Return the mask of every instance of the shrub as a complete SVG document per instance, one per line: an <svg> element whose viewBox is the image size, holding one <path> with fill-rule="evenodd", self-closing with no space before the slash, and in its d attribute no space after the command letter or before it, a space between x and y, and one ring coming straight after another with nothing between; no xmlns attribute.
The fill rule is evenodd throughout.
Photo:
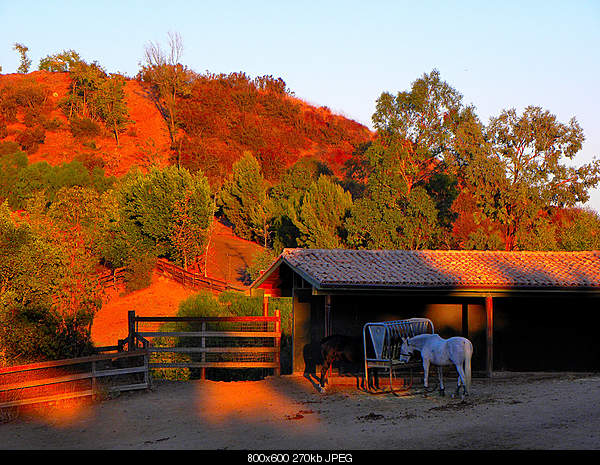
<svg viewBox="0 0 600 465"><path fill-rule="evenodd" d="M156 257L149 255L145 255L135 259L131 260L129 264L127 265L125 273L125 289L128 293L148 287L151 283L152 275L156 262Z"/></svg>
<svg viewBox="0 0 600 465"><path fill-rule="evenodd" d="M83 118L73 117L70 122L70 130L74 137L79 139L86 140L96 137L100 136L102 132L101 126L88 118Z"/></svg>
<svg viewBox="0 0 600 465"><path fill-rule="evenodd" d="M39 145L45 141L45 131L43 127L39 125L32 128L27 128L19 133L16 138L16 140L19 144L23 150L30 154L34 153L38 149Z"/></svg>
<svg viewBox="0 0 600 465"><path fill-rule="evenodd" d="M85 356L93 353L93 347L87 326L78 321L74 318L65 319L60 317L50 309L46 307L32 305L13 309L5 312L0 317L0 348L11 365L47 360L52 360Z"/></svg>

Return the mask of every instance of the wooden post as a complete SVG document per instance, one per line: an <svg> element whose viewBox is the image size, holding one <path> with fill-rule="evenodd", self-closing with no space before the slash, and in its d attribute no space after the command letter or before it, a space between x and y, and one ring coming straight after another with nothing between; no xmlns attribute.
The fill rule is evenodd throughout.
<svg viewBox="0 0 600 465"><path fill-rule="evenodd" d="M135 312L136 311L132 310L128 312L128 351L132 351L135 350Z"/></svg>
<svg viewBox="0 0 600 465"><path fill-rule="evenodd" d="M206 339L204 335L203 335L201 339L201 346L204 350L206 347ZM203 366L201 369L201 379L203 380L205 379L206 367ZM201 356L201 360L204 364L206 361L206 353L207 352L203 351ZM206 322L202 322L201 329L202 333L206 333Z"/></svg>
<svg viewBox="0 0 600 465"><path fill-rule="evenodd" d="M468 303L463 303L462 306L462 336L466 338L468 338L469 331L468 316Z"/></svg>
<svg viewBox="0 0 600 465"><path fill-rule="evenodd" d="M331 335L332 328L331 327L331 295L326 295L325 298L324 326L325 332L324 336L326 337Z"/></svg>
<svg viewBox="0 0 600 465"><path fill-rule="evenodd" d="M275 310L275 316L278 318L275 324L275 330L279 335L276 337L275 342L276 351L275 354L276 367L274 370L274 375L279 376L281 372L280 358L281 344L281 319L280 310Z"/></svg>
<svg viewBox="0 0 600 465"><path fill-rule="evenodd" d="M267 317L268 315L269 300L269 296L267 294L263 294L263 316Z"/></svg>
<svg viewBox="0 0 600 465"><path fill-rule="evenodd" d="M325 323L324 321L325 331L325 337L330 336L332 332L331 323L331 295L325 295L325 304L324 315ZM333 383L332 376L332 364L331 364L326 375L329 382L331 386L332 381Z"/></svg>
<svg viewBox="0 0 600 465"><path fill-rule="evenodd" d="M94 360L91 365L91 382L92 398L93 402L96 398L96 393L97 389L96 382L96 361Z"/></svg>
<svg viewBox="0 0 600 465"><path fill-rule="evenodd" d="M487 377L491 378L493 370L493 298L490 296L486 296L485 299L486 321L486 346L487 350L486 359L486 369Z"/></svg>

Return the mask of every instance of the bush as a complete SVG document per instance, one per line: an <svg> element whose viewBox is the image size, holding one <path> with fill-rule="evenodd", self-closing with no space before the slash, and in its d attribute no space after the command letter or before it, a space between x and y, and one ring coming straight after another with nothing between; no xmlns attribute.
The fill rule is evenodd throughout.
<svg viewBox="0 0 600 465"><path fill-rule="evenodd" d="M133 260L127 265L125 273L125 289L127 293L132 292L146 288L151 284L152 275L156 262L156 257L149 255L145 255Z"/></svg>
<svg viewBox="0 0 600 465"><path fill-rule="evenodd" d="M96 123L88 118L83 118L73 117L70 122L70 130L74 137L79 139L86 140L94 138L99 136L102 134L102 130L100 126Z"/></svg>
<svg viewBox="0 0 600 465"><path fill-rule="evenodd" d="M16 138L16 140L19 144L23 150L30 154L34 153L38 149L39 145L45 141L45 129L41 126L38 125L32 128L27 128L19 133Z"/></svg>
<svg viewBox="0 0 600 465"><path fill-rule="evenodd" d="M14 309L4 312L0 318L0 351L4 352L5 359L12 365L48 360L53 360L85 356L93 353L93 347L87 327L87 322L79 322L74 318L62 319L48 308L39 306L29 306Z"/></svg>

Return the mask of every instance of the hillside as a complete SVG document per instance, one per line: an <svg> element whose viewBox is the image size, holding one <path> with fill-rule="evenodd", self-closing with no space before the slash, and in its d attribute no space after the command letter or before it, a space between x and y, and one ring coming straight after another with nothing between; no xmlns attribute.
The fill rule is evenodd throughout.
<svg viewBox="0 0 600 465"><path fill-rule="evenodd" d="M287 93L277 93L258 88L255 83L243 74L198 77L189 96L179 102L182 122L179 147L172 151L167 125L153 101L149 85L136 79L126 79L124 91L129 123L119 136L119 145L104 124L95 122L102 130L90 135L76 130L59 104L68 96L71 82L69 73L38 71L27 74L0 75L0 141L17 141L28 154L30 163L42 161L55 165L78 158L102 164L107 175L121 176L134 166L146 169L153 165L161 166L174 162L179 154L181 164L192 170L202 169L212 181L222 180L245 150L251 151L261 162L267 179L276 180L286 168L303 156L316 156L338 173L357 146L372 136L364 125L332 113L325 107L316 108Z"/></svg>

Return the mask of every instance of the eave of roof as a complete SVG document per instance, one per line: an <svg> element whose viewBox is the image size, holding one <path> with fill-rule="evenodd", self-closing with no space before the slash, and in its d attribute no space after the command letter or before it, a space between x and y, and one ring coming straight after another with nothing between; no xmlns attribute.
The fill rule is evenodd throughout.
<svg viewBox="0 0 600 465"><path fill-rule="evenodd" d="M320 249L286 249L250 287L258 288L278 266L284 263L314 287L315 292L339 291L344 290L393 291L417 292L421 291L460 292L472 291L477 293L514 291L575 292L600 292L600 253L595 251L581 252L517 252L477 251L420 251Z"/></svg>

